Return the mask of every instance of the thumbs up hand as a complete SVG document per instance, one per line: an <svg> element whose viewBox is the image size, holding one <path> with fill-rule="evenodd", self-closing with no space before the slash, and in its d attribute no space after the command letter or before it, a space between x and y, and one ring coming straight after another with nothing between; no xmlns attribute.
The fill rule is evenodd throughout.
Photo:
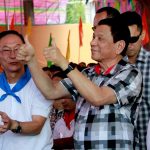
<svg viewBox="0 0 150 150"><path fill-rule="evenodd" d="M18 51L17 56L16 58L21 61L23 61L27 63L30 61L31 61L31 60L35 54L35 50L34 49L30 43L28 39L28 37L26 34L25 39L25 44L22 45Z"/></svg>
<svg viewBox="0 0 150 150"><path fill-rule="evenodd" d="M44 49L43 53L45 57L45 58L47 61L51 61L56 65L62 68L63 69L67 68L65 67L68 66L68 62L67 61L60 51L58 47L57 47L54 38L52 41L52 45L51 46Z"/></svg>

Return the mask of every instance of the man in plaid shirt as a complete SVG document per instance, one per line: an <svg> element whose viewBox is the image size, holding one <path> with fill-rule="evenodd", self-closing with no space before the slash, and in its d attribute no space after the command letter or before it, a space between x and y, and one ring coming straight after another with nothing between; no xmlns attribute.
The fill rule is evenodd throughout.
<svg viewBox="0 0 150 150"><path fill-rule="evenodd" d="M127 51L127 54L129 58L130 63L135 64L141 71L143 78L143 87L142 100L140 104L139 117L138 115L137 125L137 129L139 132L139 138L140 150L146 150L146 136L149 118L150 118L150 52L146 51L142 46L142 40L143 40L145 36L145 32L143 29L141 16L136 12L135 11L131 12L132 11L128 11L122 14L121 13L122 19L129 27L130 32L131 36L131 42L133 43L130 43Z"/></svg>
<svg viewBox="0 0 150 150"><path fill-rule="evenodd" d="M130 33L128 27L120 23L119 17L117 18L112 18L101 20L94 30L93 37L91 44L91 58L99 63L95 66L84 70L82 73L72 66L61 53L53 41L52 46L45 49L44 50L45 59L53 61L57 65L61 67L69 78L67 78L58 83L53 83L51 79L45 75L38 65L34 50L27 38L26 41L26 45L23 45L18 53L17 58L20 60L26 61L37 85L45 96L50 99L57 99L66 96L72 96L77 103L76 106L76 120L74 138L75 149L98 149L109 150L107 149L130 150L135 149L135 144L138 139L134 125L136 120L138 105L140 101L142 79L140 71L133 65L129 64L127 59L125 56L130 37Z"/></svg>

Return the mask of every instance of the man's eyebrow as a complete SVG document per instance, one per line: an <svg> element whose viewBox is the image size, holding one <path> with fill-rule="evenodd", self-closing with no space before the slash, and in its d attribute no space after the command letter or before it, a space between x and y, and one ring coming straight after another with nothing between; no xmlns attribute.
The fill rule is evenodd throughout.
<svg viewBox="0 0 150 150"><path fill-rule="evenodd" d="M14 46L19 46L23 44L21 44L17 44Z"/></svg>
<svg viewBox="0 0 150 150"><path fill-rule="evenodd" d="M96 36L104 37L103 36L105 35L102 33L97 33Z"/></svg>
<svg viewBox="0 0 150 150"><path fill-rule="evenodd" d="M15 45L14 46L14 47L19 46L22 44L17 44ZM11 48L7 45L2 46L5 47Z"/></svg>
<svg viewBox="0 0 150 150"><path fill-rule="evenodd" d="M9 46L5 45L3 46L1 47L3 48L11 48Z"/></svg>

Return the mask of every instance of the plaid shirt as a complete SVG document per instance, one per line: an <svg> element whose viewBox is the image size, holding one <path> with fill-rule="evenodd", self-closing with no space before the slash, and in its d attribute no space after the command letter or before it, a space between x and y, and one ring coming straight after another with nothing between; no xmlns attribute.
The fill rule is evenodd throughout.
<svg viewBox="0 0 150 150"><path fill-rule="evenodd" d="M83 71L83 74L87 76L90 80L98 86L108 86L113 89L116 95L117 101L115 104L106 105L97 107L92 105L88 102L76 91L71 82L68 78L61 81L61 82L68 90L72 94L73 98L77 101L76 110L76 120L74 137L75 143L75 149L101 149L106 150L110 149L125 150L133 150L135 138L138 139L134 126L136 118L137 112L137 107L140 101L141 93L141 87L142 79L140 71L133 65L128 64L124 58L111 70L110 74L106 75L101 74L97 76L94 71L94 67L88 68Z"/></svg>
<svg viewBox="0 0 150 150"><path fill-rule="evenodd" d="M140 104L140 108L139 115L137 123L137 128L139 132L139 136L140 150L146 150L146 136L147 132L148 122L150 118L150 52L146 51L145 49L141 48L141 50L138 56L136 63L137 66L141 71L143 78L143 89L142 100Z"/></svg>

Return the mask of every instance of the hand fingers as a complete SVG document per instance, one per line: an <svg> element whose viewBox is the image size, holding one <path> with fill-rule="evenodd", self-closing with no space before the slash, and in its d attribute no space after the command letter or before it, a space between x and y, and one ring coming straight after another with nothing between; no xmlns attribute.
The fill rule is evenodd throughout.
<svg viewBox="0 0 150 150"><path fill-rule="evenodd" d="M8 115L4 113L5 114L1 115L3 123L4 122L8 122L9 120L9 119Z"/></svg>
<svg viewBox="0 0 150 150"><path fill-rule="evenodd" d="M54 37L52 40L52 47L57 48L56 45Z"/></svg>
<svg viewBox="0 0 150 150"><path fill-rule="evenodd" d="M6 132L8 130L8 126L6 125L0 125L0 132L1 134Z"/></svg>
<svg viewBox="0 0 150 150"><path fill-rule="evenodd" d="M0 111L0 116L3 118L7 116L8 115L4 112Z"/></svg>
<svg viewBox="0 0 150 150"><path fill-rule="evenodd" d="M25 50L26 48L32 50L30 49L34 49L33 48L28 38L28 35L26 35L25 38Z"/></svg>
<svg viewBox="0 0 150 150"><path fill-rule="evenodd" d="M25 48L24 47L20 47L19 51L18 52L19 57L20 55L25 56L27 55L27 52Z"/></svg>
<svg viewBox="0 0 150 150"><path fill-rule="evenodd" d="M0 134L2 134L6 132L8 130L4 129L0 129Z"/></svg>
<svg viewBox="0 0 150 150"><path fill-rule="evenodd" d="M25 53L27 53L24 48L24 45L22 45L19 50L16 56L17 59L20 60L24 60L27 54Z"/></svg>
<svg viewBox="0 0 150 150"><path fill-rule="evenodd" d="M25 35L24 41L25 39L25 44L29 45L30 47L31 45L29 41L28 36L29 35Z"/></svg>

